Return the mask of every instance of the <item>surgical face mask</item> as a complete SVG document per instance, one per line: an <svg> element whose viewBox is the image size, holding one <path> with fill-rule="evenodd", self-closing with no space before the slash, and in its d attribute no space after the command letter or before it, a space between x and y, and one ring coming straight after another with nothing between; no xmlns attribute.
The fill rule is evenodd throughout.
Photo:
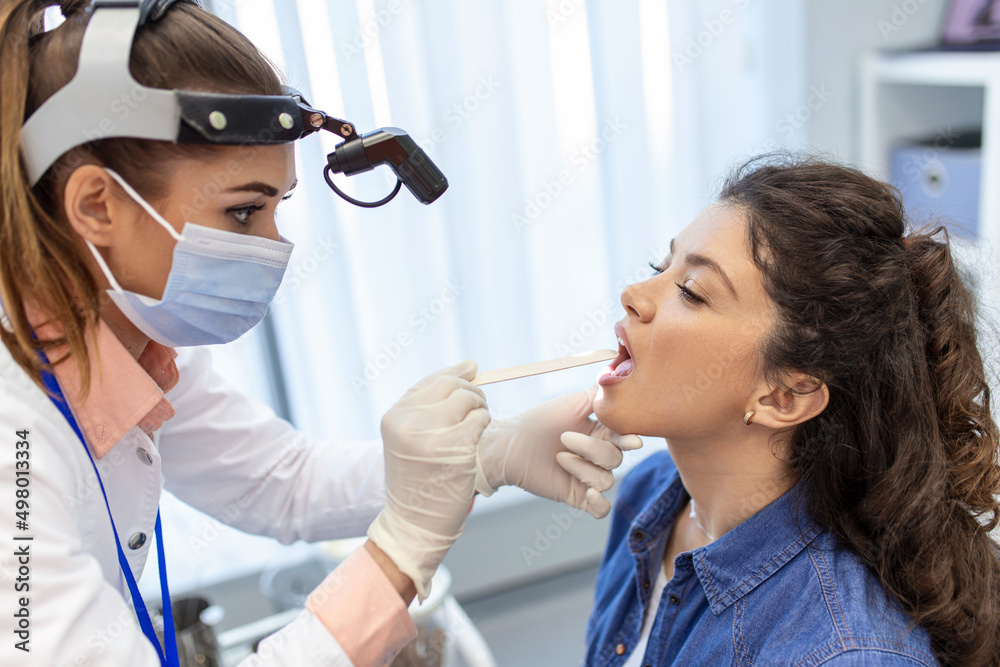
<svg viewBox="0 0 1000 667"><path fill-rule="evenodd" d="M88 239L87 244L112 287L107 292L114 303L133 324L153 340L168 347L191 346L231 342L246 333L263 318L282 280L293 246L287 239L277 241L220 230L186 222L180 234L116 172L106 170L138 204L176 239L169 276L161 300L125 290L118 283L101 255Z"/></svg>

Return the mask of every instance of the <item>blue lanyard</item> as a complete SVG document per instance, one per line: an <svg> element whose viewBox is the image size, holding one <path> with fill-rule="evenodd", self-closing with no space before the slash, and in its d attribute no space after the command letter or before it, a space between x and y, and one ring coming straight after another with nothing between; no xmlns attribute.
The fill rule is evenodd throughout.
<svg viewBox="0 0 1000 667"><path fill-rule="evenodd" d="M57 380L50 372L42 370L43 385L49 390L51 400L64 416L80 440L90 460L100 485L104 498L116 543L119 563L131 594L133 603L142 631L154 646L162 667L179 667L179 661L166 571L164 547L159 510L155 521L155 535L158 545L158 565L164 621L164 645L162 649L135 579L120 542L101 477L81 431L59 386ZM39 356L43 363L49 363L43 352L39 351Z"/></svg>

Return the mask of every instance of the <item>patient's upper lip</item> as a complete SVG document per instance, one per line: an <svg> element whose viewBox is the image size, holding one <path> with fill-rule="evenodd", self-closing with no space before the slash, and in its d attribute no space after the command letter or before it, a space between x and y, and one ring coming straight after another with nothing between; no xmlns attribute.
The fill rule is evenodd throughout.
<svg viewBox="0 0 1000 667"><path fill-rule="evenodd" d="M630 356L634 358L627 335L625 331L624 326L620 323L616 323L614 328L616 335Z"/></svg>

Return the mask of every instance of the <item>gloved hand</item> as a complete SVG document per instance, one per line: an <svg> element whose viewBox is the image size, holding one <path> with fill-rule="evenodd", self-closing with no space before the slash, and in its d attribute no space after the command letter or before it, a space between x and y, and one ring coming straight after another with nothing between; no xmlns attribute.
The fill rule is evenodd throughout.
<svg viewBox="0 0 1000 667"><path fill-rule="evenodd" d="M367 531L369 538L394 561L399 570L411 578L422 602L430 592L430 579L454 542L461 535L474 493L476 445L490 419L483 391L469 382L477 373L475 362L466 361L430 375L411 388L383 417L381 427L385 453L386 505Z"/></svg>
<svg viewBox="0 0 1000 667"><path fill-rule="evenodd" d="M477 447L476 491L487 497L502 485L515 485L541 497L559 501L584 510L599 519L610 512L610 503L600 493L610 489L615 481L611 471L622 463L624 451L637 449L643 445L638 435L618 435L591 418L597 385L587 390L565 395L536 406L509 420L494 420L485 431Z"/></svg>

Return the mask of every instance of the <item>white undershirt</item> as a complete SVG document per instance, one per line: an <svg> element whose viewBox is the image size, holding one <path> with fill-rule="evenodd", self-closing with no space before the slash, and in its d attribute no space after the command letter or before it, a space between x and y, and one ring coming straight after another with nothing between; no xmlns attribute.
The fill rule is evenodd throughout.
<svg viewBox="0 0 1000 667"><path fill-rule="evenodd" d="M661 561L660 567L653 587L649 604L646 610L639 641L622 667L642 667L645 652L660 601L667 582L665 571Z"/></svg>

